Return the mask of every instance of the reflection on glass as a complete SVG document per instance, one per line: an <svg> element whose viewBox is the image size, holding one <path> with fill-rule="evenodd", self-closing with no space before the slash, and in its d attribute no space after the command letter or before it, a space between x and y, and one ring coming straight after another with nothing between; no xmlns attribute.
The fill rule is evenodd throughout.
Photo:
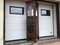
<svg viewBox="0 0 60 45"><path fill-rule="evenodd" d="M41 10L41 15L44 16L50 16L50 10L42 9Z"/></svg>
<svg viewBox="0 0 60 45"><path fill-rule="evenodd" d="M37 9L35 15L37 16Z"/></svg>
<svg viewBox="0 0 60 45"><path fill-rule="evenodd" d="M14 13L22 13L22 8L19 8L11 7L11 12Z"/></svg>
<svg viewBox="0 0 60 45"><path fill-rule="evenodd" d="M33 16L34 15L34 11L32 7L33 6L29 6L28 11L28 16Z"/></svg>
<svg viewBox="0 0 60 45"><path fill-rule="evenodd" d="M33 8L31 11L31 16L35 15L34 14Z"/></svg>

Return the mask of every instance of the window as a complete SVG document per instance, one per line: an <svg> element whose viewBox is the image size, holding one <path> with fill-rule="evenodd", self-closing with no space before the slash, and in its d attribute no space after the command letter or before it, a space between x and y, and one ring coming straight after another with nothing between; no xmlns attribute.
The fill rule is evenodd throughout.
<svg viewBox="0 0 60 45"><path fill-rule="evenodd" d="M10 6L10 14L18 14L23 15L24 13L24 7L22 7Z"/></svg>
<svg viewBox="0 0 60 45"><path fill-rule="evenodd" d="M41 10L41 15L44 16L50 16L50 10L42 9Z"/></svg>

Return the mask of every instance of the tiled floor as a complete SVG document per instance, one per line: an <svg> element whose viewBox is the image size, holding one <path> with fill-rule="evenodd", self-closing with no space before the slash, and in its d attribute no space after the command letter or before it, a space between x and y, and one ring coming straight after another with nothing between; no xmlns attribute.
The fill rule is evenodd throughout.
<svg viewBox="0 0 60 45"><path fill-rule="evenodd" d="M17 43L5 44L8 45L51 45L49 44L53 45L53 43L55 43L59 42L60 44L60 39L51 39L47 40L41 40L40 42L40 40L33 44L32 42L21 43ZM57 43L57 45L58 45L58 44Z"/></svg>

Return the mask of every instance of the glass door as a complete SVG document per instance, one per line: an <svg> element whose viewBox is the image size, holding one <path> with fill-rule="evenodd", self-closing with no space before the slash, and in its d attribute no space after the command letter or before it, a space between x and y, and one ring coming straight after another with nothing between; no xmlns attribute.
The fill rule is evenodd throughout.
<svg viewBox="0 0 60 45"><path fill-rule="evenodd" d="M37 38L37 5L36 7L37 3L34 1L30 1L32 2L27 2L26 4L26 8L27 20L27 36L28 40L33 40L34 42Z"/></svg>

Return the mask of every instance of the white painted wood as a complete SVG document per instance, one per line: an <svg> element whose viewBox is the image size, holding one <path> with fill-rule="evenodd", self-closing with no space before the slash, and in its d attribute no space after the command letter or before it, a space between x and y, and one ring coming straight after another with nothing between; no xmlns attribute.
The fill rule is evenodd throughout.
<svg viewBox="0 0 60 45"><path fill-rule="evenodd" d="M13 0L13 1L12 0L7 0L5 5L5 18L7 19L5 20L5 41L9 41L9 40L24 39L24 38L27 38L27 36L26 33L27 31L26 31L26 6L25 3L18 0ZM54 11L53 13L55 14L52 16L52 6L51 5L53 5L51 4L51 5L50 4L46 4L44 3L42 4L42 3L39 4L39 37L41 37L41 36L49 36L49 35L53 35L53 23L54 23L54 36L56 36L57 37L56 9L54 5L54 10L53 11ZM9 6L18 6L18 7L24 7L24 15L15 15L15 14L9 14ZM51 10L51 16L41 16L41 11L40 11L42 8ZM53 22L53 19L54 19L54 22ZM54 17L54 18L53 18ZM52 33L51 33L52 32Z"/></svg>
<svg viewBox="0 0 60 45"><path fill-rule="evenodd" d="M40 3L39 6L39 37L48 36L54 35L53 34L53 22L52 9L52 5L46 4L44 4ZM41 16L41 9L45 9L50 10L50 16Z"/></svg>
<svg viewBox="0 0 60 45"><path fill-rule="evenodd" d="M7 0L5 6L5 41L6 41L12 40L23 39L27 38L26 33L26 6L25 2L22 2L18 0L12 0L14 1L10 0L11 1ZM9 14L9 10L10 12L9 7L9 6L13 6L24 7L24 15L13 14Z"/></svg>

